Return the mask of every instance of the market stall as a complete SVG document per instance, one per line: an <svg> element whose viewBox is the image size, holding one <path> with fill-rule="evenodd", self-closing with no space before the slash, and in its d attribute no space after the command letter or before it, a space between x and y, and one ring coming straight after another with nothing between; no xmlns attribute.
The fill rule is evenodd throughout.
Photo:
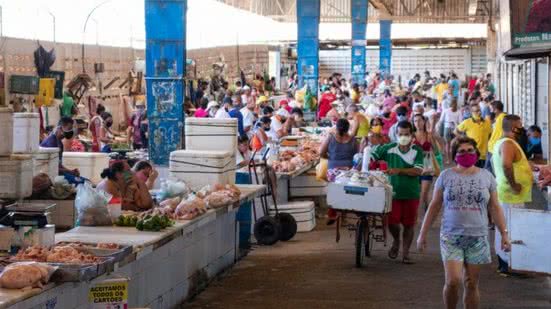
<svg viewBox="0 0 551 309"><path fill-rule="evenodd" d="M77 227L67 232L56 235L56 243L64 243L78 242L85 243L100 243L132 246L132 251L123 259L113 264L111 269L107 268L105 274L86 282L50 283L41 288L23 289L0 289L0 308L8 308L12 306L19 308L30 308L48 306L59 308L76 308L89 306L91 287L114 278L126 282L125 299L130 307L145 307L160 308L177 306L207 284L215 275L235 262L239 238L235 218L238 206L243 203L249 201L265 189L259 185L240 185L241 195L239 201L224 207L209 210L204 214L188 221L178 221L172 226L158 232L140 231L132 227L117 227L113 226L97 227Z"/></svg>

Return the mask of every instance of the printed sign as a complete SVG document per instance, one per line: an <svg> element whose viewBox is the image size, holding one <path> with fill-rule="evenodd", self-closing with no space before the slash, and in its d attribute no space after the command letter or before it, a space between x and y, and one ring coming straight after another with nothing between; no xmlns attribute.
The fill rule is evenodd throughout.
<svg viewBox="0 0 551 309"><path fill-rule="evenodd" d="M89 304L90 304L89 308L94 309L128 309L128 279L124 278L118 278L116 279L111 279L92 285L89 290L88 296Z"/></svg>
<svg viewBox="0 0 551 309"><path fill-rule="evenodd" d="M520 46L532 45L540 43L551 42L551 0L518 0L514 1L511 1L511 27L513 35L513 45Z"/></svg>

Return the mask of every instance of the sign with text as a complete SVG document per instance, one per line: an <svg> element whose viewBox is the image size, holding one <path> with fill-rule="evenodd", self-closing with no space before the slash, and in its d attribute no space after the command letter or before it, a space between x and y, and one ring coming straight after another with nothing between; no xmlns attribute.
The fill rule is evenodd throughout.
<svg viewBox="0 0 551 309"><path fill-rule="evenodd" d="M537 45L541 43L547 43L551 44L551 0L517 0L510 2L511 8L511 28L513 45L518 46L522 46Z"/></svg>
<svg viewBox="0 0 551 309"><path fill-rule="evenodd" d="M92 285L89 290L88 294L89 306L90 309L128 309L128 278L118 278L116 279L109 279Z"/></svg>

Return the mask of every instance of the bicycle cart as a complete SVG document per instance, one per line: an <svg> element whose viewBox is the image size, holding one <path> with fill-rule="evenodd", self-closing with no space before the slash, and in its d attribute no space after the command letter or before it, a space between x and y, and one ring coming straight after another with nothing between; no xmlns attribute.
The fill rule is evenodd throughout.
<svg viewBox="0 0 551 309"><path fill-rule="evenodd" d="M340 226L342 221L347 215L352 214L357 219L355 223L347 225L347 229L355 231L355 261L356 267L362 267L365 261L365 257L370 257L374 242L384 242L386 247L386 232L385 215L391 211L392 203L392 187L386 180L383 175L372 175L364 174L364 177L369 177L371 183L356 183L352 182L344 183L328 183L327 201L331 208L341 212L337 221L337 243L340 238Z"/></svg>

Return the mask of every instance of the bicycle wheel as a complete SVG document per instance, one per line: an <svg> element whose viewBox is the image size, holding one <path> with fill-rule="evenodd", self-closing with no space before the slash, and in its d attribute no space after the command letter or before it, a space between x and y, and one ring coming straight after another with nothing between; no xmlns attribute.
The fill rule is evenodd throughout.
<svg viewBox="0 0 551 309"><path fill-rule="evenodd" d="M366 220L365 229L365 256L370 257L371 257L372 248L374 241L373 235L372 235L374 231L375 230L373 225L375 224L373 220Z"/></svg>
<svg viewBox="0 0 551 309"><path fill-rule="evenodd" d="M365 234L365 230L366 222L364 218L360 218L358 223L357 224L355 234L356 263L356 267L361 268L363 265L364 260L366 255Z"/></svg>

